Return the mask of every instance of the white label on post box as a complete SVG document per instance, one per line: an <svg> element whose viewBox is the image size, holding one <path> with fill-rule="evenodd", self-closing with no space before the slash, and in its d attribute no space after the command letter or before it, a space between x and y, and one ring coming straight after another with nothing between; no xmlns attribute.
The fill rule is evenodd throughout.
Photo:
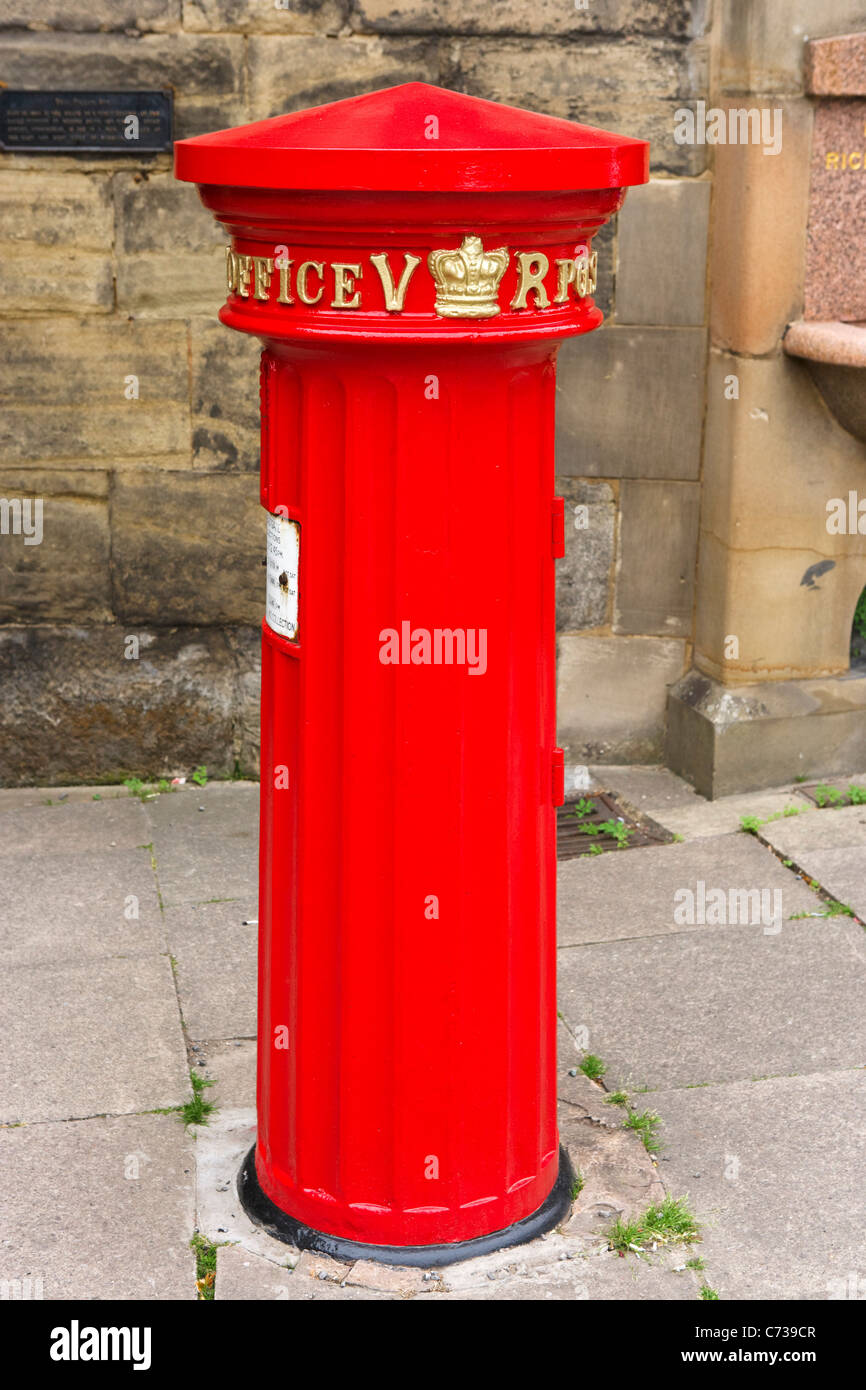
<svg viewBox="0 0 866 1390"><path fill-rule="evenodd" d="M269 513L267 517L267 552L266 621L273 631L292 641L298 641L300 524L286 517Z"/></svg>

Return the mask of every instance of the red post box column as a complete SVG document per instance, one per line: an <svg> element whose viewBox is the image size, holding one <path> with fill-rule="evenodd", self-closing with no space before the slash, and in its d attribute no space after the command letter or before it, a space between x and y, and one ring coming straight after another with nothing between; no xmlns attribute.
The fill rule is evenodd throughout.
<svg viewBox="0 0 866 1390"><path fill-rule="evenodd" d="M434 1265L530 1237L560 1220L570 1198L570 1175L558 1152L555 1100L555 807L562 798L562 755L555 745L554 574L563 543L562 503L554 497L553 433L556 348L563 339L596 328L594 234L619 207L626 186L647 179L648 146L640 141L413 84L177 144L176 168L230 232L224 323L262 339L262 503L268 514L266 617L263 624L258 1139L240 1180L246 1209L286 1240L337 1254Z"/></svg>

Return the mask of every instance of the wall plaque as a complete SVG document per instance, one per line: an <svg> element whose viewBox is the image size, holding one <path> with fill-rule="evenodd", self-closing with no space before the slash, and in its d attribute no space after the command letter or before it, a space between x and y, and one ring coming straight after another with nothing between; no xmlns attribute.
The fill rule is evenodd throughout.
<svg viewBox="0 0 866 1390"><path fill-rule="evenodd" d="M20 90L0 89L0 149L10 152L35 152L63 154L81 152L138 153L168 151L172 149L172 95L170 91L136 91Z"/></svg>

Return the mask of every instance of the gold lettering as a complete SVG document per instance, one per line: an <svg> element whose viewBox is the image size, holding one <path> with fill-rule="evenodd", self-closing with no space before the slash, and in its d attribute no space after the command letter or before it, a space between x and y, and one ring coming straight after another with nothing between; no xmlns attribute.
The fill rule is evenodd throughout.
<svg viewBox="0 0 866 1390"><path fill-rule="evenodd" d="M294 302L289 292L291 267L293 263L291 259L281 257L278 262L279 278L279 290L277 302L286 305L292 305Z"/></svg>
<svg viewBox="0 0 866 1390"><path fill-rule="evenodd" d="M274 267L274 263L272 258L256 256L253 260L253 289L254 297L258 300L267 301L269 297L268 292Z"/></svg>
<svg viewBox="0 0 866 1390"><path fill-rule="evenodd" d="M331 304L332 308L354 309L359 307L361 300L360 291L355 289L355 281L363 277L360 264L338 263L331 263L335 278L334 298Z"/></svg>
<svg viewBox="0 0 866 1390"><path fill-rule="evenodd" d="M307 285L307 277L310 270L315 270L321 281L323 277L324 267L322 262L307 261L299 265L296 280L297 293L300 301L308 305L314 305L321 299L323 292L323 283L314 295L310 295Z"/></svg>
<svg viewBox="0 0 866 1390"><path fill-rule="evenodd" d="M237 254L238 276L238 291L241 297L248 298L250 293L250 280L252 269L252 257L249 255Z"/></svg>
<svg viewBox="0 0 866 1390"><path fill-rule="evenodd" d="M853 170L859 170L863 167L862 162L862 153L854 151L849 156L849 168ZM855 158L857 162L855 164Z"/></svg>
<svg viewBox="0 0 866 1390"><path fill-rule="evenodd" d="M825 158L825 169L837 169L838 167L839 156L838 152L827 152Z"/></svg>
<svg viewBox="0 0 866 1390"><path fill-rule="evenodd" d="M534 291L536 296L535 307L549 307L549 299L542 281L549 268L548 258L542 253L531 253L519 252L517 256L519 277L517 290L510 306L513 311L527 307L527 296L530 291Z"/></svg>
<svg viewBox="0 0 866 1390"><path fill-rule="evenodd" d="M396 288L387 253L377 253L370 256L370 261L377 270L382 283L386 308L390 312L403 311L407 289L415 270L420 263L420 258L404 252L404 267L399 283Z"/></svg>
<svg viewBox="0 0 866 1390"><path fill-rule="evenodd" d="M238 287L238 257L231 247L226 247L226 279L228 292L236 292Z"/></svg>
<svg viewBox="0 0 866 1390"><path fill-rule="evenodd" d="M569 298L568 287L573 284L577 298L582 298L593 293L596 287L597 267L597 252L587 253L586 248L581 248L573 260L559 259L555 262L557 269L557 289L554 299L555 303L567 302Z"/></svg>
<svg viewBox="0 0 866 1390"><path fill-rule="evenodd" d="M557 268L557 289L554 299L554 303L562 303L568 301L568 286L574 282L575 274L575 263L573 259L557 259L555 263Z"/></svg>

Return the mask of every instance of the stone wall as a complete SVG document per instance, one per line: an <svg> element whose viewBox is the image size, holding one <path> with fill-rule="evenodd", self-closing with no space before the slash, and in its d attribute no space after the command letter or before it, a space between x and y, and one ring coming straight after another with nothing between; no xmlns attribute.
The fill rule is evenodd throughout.
<svg viewBox="0 0 866 1390"><path fill-rule="evenodd" d="M216 323L222 288L221 237L191 188L173 182L170 156L79 158L0 155L0 393L3 403L0 497L44 499L44 542L28 547L20 535L0 536L0 783L112 780L131 772L154 776L205 762L213 775L256 769L257 627L263 602L263 519L257 501L256 345ZM11 87L174 88L178 138L417 79L650 138L654 184L630 194L624 212L600 242L600 301L610 319L604 330L563 350L559 388L558 473L571 518L558 602L560 723L570 762L659 758L662 746L666 689L690 664L704 373L704 271L709 191L704 148L674 141L675 112L706 90L705 4L696 0L381 0L112 0L0 0L0 79Z"/></svg>

